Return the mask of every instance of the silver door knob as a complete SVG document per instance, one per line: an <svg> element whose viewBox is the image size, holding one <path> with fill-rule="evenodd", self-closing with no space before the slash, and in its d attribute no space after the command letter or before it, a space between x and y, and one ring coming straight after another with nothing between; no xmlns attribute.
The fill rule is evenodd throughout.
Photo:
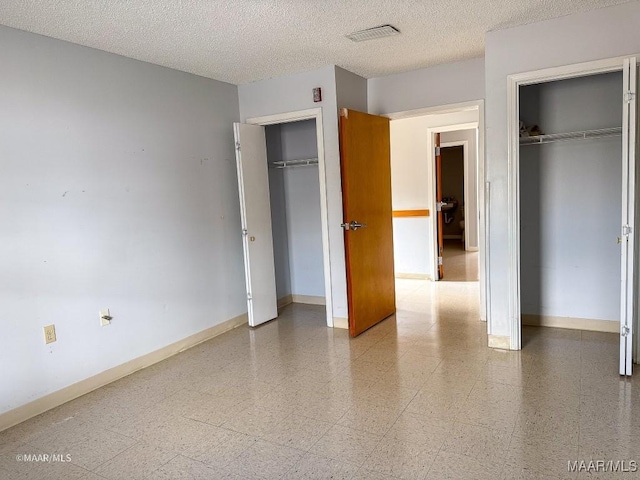
<svg viewBox="0 0 640 480"><path fill-rule="evenodd" d="M346 230L356 230L367 226L366 224L362 224L354 220L349 223L342 223L340 226Z"/></svg>

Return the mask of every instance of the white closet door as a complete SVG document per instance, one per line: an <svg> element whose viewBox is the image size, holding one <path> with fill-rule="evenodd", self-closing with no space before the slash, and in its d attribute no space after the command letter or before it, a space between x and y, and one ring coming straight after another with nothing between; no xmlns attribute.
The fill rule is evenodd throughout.
<svg viewBox="0 0 640 480"><path fill-rule="evenodd" d="M632 376L633 357L634 313L634 278L635 194L636 116L636 76L637 70L635 57L624 60L623 80L624 86L623 124L622 195L622 219L620 239L621 249L621 307L620 330L620 375Z"/></svg>
<svg viewBox="0 0 640 480"><path fill-rule="evenodd" d="M262 126L234 123L234 130L242 229L247 295L249 326L256 326L277 317L277 304L271 216L265 132Z"/></svg>

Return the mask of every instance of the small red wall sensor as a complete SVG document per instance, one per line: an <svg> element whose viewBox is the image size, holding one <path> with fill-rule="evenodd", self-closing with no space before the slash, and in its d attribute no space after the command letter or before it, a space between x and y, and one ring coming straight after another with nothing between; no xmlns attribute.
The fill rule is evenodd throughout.
<svg viewBox="0 0 640 480"><path fill-rule="evenodd" d="M313 88L313 99L314 103L317 103L322 101L322 94L320 86L315 88Z"/></svg>

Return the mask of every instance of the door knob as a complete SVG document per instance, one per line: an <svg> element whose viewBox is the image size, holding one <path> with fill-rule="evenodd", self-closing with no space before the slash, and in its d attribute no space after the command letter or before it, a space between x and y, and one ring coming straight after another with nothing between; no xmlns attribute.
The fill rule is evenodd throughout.
<svg viewBox="0 0 640 480"><path fill-rule="evenodd" d="M367 226L366 224L362 224L354 220L349 223L342 223L340 226L346 230L356 230Z"/></svg>

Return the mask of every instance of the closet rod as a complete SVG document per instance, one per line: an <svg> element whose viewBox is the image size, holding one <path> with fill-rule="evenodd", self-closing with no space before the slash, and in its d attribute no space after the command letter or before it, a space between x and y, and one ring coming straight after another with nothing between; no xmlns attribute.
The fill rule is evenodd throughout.
<svg viewBox="0 0 640 480"><path fill-rule="evenodd" d="M318 164L318 158L311 158L307 159L303 159L284 161L276 161L272 162L271 167L274 168L286 168L291 167L310 166Z"/></svg>
<svg viewBox="0 0 640 480"><path fill-rule="evenodd" d="M623 135L622 134L622 127L615 127L611 128L571 132L542 135L526 137L520 137L520 145L534 145L546 143L550 143L559 141L576 140L603 138Z"/></svg>

